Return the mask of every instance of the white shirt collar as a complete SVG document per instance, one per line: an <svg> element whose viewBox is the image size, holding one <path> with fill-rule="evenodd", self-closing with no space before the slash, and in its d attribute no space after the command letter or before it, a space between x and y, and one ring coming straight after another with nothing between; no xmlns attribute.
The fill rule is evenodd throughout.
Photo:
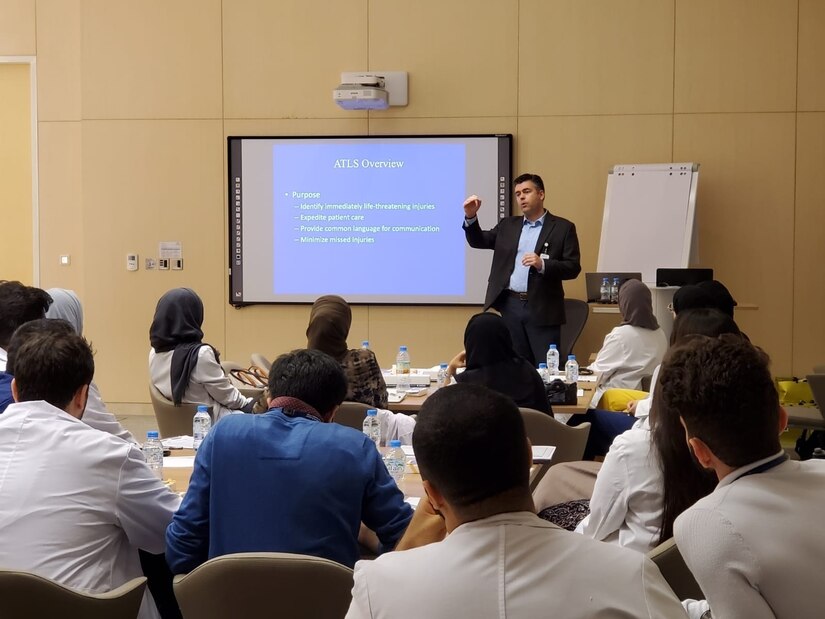
<svg viewBox="0 0 825 619"><path fill-rule="evenodd" d="M7 352L2 348L0 348L0 371L5 371L7 363Z"/></svg>
<svg viewBox="0 0 825 619"><path fill-rule="evenodd" d="M716 488L728 485L748 472L766 463L783 455L785 451L781 450L772 455L736 469L723 478L718 484Z"/></svg>

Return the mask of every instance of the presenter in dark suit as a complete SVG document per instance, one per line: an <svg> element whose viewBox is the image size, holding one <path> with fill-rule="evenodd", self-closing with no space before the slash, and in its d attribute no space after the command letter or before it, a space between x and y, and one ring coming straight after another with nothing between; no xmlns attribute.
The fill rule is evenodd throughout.
<svg viewBox="0 0 825 619"><path fill-rule="evenodd" d="M494 253L484 307L485 311L492 307L500 312L511 333L516 351L535 365L545 359L550 343L560 344L560 326L565 323L563 280L575 279L581 271L579 244L574 223L553 215L544 208L545 191L541 177L534 174L523 174L514 180L514 195L524 215L504 218L492 230L482 230L476 217L482 201L476 196L470 196L464 203L465 222L464 229L468 244L476 249L492 249Z"/></svg>

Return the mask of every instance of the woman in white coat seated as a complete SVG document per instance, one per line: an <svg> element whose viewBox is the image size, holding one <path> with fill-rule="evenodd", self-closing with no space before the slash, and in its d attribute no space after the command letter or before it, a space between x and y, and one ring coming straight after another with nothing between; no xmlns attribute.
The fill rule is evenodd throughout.
<svg viewBox="0 0 825 619"><path fill-rule="evenodd" d="M151 381L162 394L176 405L183 403L207 405L212 408L214 422L230 412L251 412L254 402L253 398L245 397L230 381L219 362L219 353L215 348L203 341L202 327L204 316L203 302L195 292L187 288L176 288L165 293L158 302L150 330L149 372Z"/></svg>

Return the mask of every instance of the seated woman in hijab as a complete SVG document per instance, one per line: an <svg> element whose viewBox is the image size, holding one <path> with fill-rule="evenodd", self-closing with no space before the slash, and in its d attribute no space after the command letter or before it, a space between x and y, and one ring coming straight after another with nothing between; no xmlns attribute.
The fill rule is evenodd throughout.
<svg viewBox="0 0 825 619"><path fill-rule="evenodd" d="M103 431L118 437L128 442L136 443L132 434L123 428L112 413L108 410L94 381L89 386L87 402L82 421L93 428ZM46 313L46 319L62 319L69 323L78 335L82 335L83 327L83 310L78 297L73 291L59 288L52 288L47 291L52 298L53 302Z"/></svg>
<svg viewBox="0 0 825 619"><path fill-rule="evenodd" d="M204 317L203 303L195 292L187 288L176 288L165 293L158 302L150 330L149 372L151 381L162 394L176 405L183 403L207 405L213 409L213 417L216 422L223 416L232 412L251 412L254 402L253 398L247 398L231 383L219 362L219 353L214 347L203 342L202 326Z"/></svg>
<svg viewBox="0 0 825 619"><path fill-rule="evenodd" d="M509 397L520 407L530 408L552 414L548 403L544 383L533 365L515 352L510 334L503 320L499 315L491 313L482 313L472 316L465 329L464 340L465 350L458 354L448 365L448 376L455 376L456 382L464 382L484 385ZM461 373L455 373L460 366L467 368Z"/></svg>
<svg viewBox="0 0 825 619"><path fill-rule="evenodd" d="M360 402L379 409L386 409L388 405L388 397L387 388L381 370L374 353L367 349L349 349L347 341L352 321L352 312L348 303L341 296L325 295L317 299L312 307L306 332L307 340L307 348L321 351L331 356L341 364L348 381L348 390L344 401Z"/></svg>

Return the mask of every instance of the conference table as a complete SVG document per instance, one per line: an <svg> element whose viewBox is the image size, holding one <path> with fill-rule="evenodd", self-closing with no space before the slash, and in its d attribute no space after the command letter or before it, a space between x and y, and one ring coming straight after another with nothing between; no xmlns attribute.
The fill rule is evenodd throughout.
<svg viewBox="0 0 825 619"><path fill-rule="evenodd" d="M599 376L595 375L593 376L584 377L578 382L579 394L577 404L573 405L553 405L553 412L560 414L583 414L587 409L591 407L591 401L597 385ZM419 412L422 405L430 394L435 391L434 385L427 389L425 393L420 395L415 395L407 394L401 402L395 403L389 403L388 408L392 411L398 413L414 414Z"/></svg>

